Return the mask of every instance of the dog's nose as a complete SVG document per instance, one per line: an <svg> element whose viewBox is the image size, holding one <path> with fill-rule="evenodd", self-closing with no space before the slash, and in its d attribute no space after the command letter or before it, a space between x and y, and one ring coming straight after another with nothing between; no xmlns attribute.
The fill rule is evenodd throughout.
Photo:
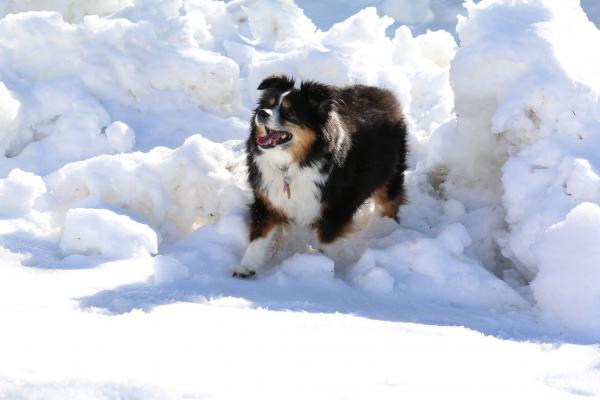
<svg viewBox="0 0 600 400"><path fill-rule="evenodd" d="M258 109L257 114L257 121L259 122L263 122L267 120L272 114L271 110L265 109Z"/></svg>

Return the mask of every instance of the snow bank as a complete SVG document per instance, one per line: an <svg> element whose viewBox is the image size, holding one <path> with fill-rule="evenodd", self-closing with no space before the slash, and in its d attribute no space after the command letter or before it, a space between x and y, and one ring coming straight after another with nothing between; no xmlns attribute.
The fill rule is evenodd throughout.
<svg viewBox="0 0 600 400"><path fill-rule="evenodd" d="M398 398L398 390L421 395L433 377L452 398L519 397L524 383L535 399L598 394L598 348L555 344L557 340L598 341L600 300L600 162L600 98L599 32L586 19L576 0L486 0L468 3L468 17L459 19L460 42L455 40L456 14L466 12L461 0L214 1L210 0L0 0L0 308L4 340L0 341L0 397L217 397L236 398L268 388L263 398L281 398L283 393L307 397L301 386L314 387L318 398ZM401 208L401 225L373 214L373 204L364 205L357 218L355 232L319 253L313 237L288 229L288 239L265 273L253 280L233 280L228 267L238 263L248 243L246 204L250 201L243 150L250 115L258 94L256 87L265 75L281 72L335 84L362 83L387 87L401 99L410 133L409 170L406 175L408 202ZM485 361L513 375L503 380L479 368ZM426 326L398 321L471 326L480 332L445 326ZM280 374L279 386L265 386L262 377ZM598 15L594 1L583 0L590 16ZM313 373L300 382L292 370ZM518 342L500 340L494 336L519 338ZM154 360L170 367L166 375ZM314 369L315 356L324 362Z"/></svg>
<svg viewBox="0 0 600 400"><path fill-rule="evenodd" d="M136 22L122 18L107 19L89 15L80 25L67 24L59 14L45 12L9 14L0 21L0 36L7 39L0 42L0 156L9 158L2 163L0 174L5 174L16 167L45 175L68 162L89 158L94 155L129 150L130 140L115 146L114 139L106 136L106 129L112 121L108 111L128 109L132 112L165 112L184 109L191 106L222 115L228 115L238 108L238 66L230 59L205 49L198 42L186 37L171 37L168 32L158 32L153 24L142 21ZM153 11L156 26L167 20L181 31L187 21L178 17L176 7L160 7ZM37 162L43 156L46 163Z"/></svg>
<svg viewBox="0 0 600 400"><path fill-rule="evenodd" d="M168 241L178 239L202 225L218 219L226 210L242 207L249 201L245 181L245 166L241 151L234 152L229 145L216 144L198 135L190 137L180 148L172 149L158 147L147 153L140 152L108 156L100 156L68 165L46 177L48 191L41 200L41 208L52 213L56 224L62 225L65 214L69 209L84 206L104 206L109 205L122 208L140 215Z"/></svg>
<svg viewBox="0 0 600 400"><path fill-rule="evenodd" d="M564 220L547 228L539 241L533 246L533 251L539 263L538 267L539 271L532 285L538 304L545 310L552 312L551 317L555 315L566 325L585 332L600 332L600 261L600 248L597 241L600 236L600 206L593 203L581 203L570 212Z"/></svg>
<svg viewBox="0 0 600 400"><path fill-rule="evenodd" d="M4 4L0 6L0 19L9 13L17 13L27 11L55 11L60 13L67 22L81 22L84 16L89 15L108 15L114 12L134 3L134 0L104 0L100 1L94 0L62 0L58 1L48 0L5 0Z"/></svg>
<svg viewBox="0 0 600 400"><path fill-rule="evenodd" d="M364 211L366 228L341 243L342 247L327 255L315 254L311 245L289 245L274 262L276 279L309 285L343 278L359 289L385 296L408 294L422 300L479 309L527 306L513 289L529 294L542 312L573 329L590 330L595 324L574 318L550 299L552 279L570 282L563 299L588 315L595 306L593 289L577 296L581 271L594 280L593 266L575 258L569 264L570 280L542 249L580 244L560 239L580 230L597 228L581 223L581 215L596 215L581 203L600 204L599 142L599 55L571 44L600 40L599 33L575 2L487 0L468 4L468 17L459 19L460 48L451 33L438 30L415 36L403 22L415 27L432 26L463 6L456 1L376 1L377 8L358 2L354 13L344 20L327 6L281 1L242 0L229 3L195 0L81 2L28 0L4 2L0 14L0 96L0 188L3 217L33 221L43 214L46 239L67 254L98 254L121 258L156 252L148 228L174 252L157 256L153 265L156 285L172 285L207 274L222 276L238 259L247 243L243 210L250 198L245 179L243 142L227 140L244 138L258 83L268 74L285 72L299 79L314 79L334 84L362 83L387 87L401 99L409 128L411 149L407 176L408 202L401 210L402 227L398 229ZM327 28L308 16L320 6L337 19ZM122 246L109 240L123 223ZM92 234L92 224L105 236Z"/></svg>
<svg viewBox="0 0 600 400"><path fill-rule="evenodd" d="M124 215L120 215L105 209L86 209L76 208L68 211L66 215L62 234L59 245L63 255L67 256L72 254L97 255L120 258L128 258L157 253L158 249L158 239L156 233L148 226L135 221Z"/></svg>
<svg viewBox="0 0 600 400"><path fill-rule="evenodd" d="M399 97L412 123L422 124L422 130L433 124L438 125L451 118L452 94L447 83L449 62L453 55L456 45L451 35L443 32L430 32L416 40L406 27L398 29L392 39L386 36L386 29L394 22L390 17L379 16L375 8L369 7L346 20L335 25L328 31L317 35L288 51L279 51L277 47L287 43L276 44L266 52L239 46L228 46L228 54L242 64L247 64L246 103L253 104L257 94L255 88L266 75L283 71L293 75L298 79L314 79L335 84L346 84L358 82L387 87ZM257 36L263 33L251 31Z"/></svg>
<svg viewBox="0 0 600 400"><path fill-rule="evenodd" d="M376 246L366 250L351 272L351 279L358 287L377 292L390 292L396 290L432 300L449 302L456 305L478 308L496 308L510 305L524 307L525 303L510 287L485 270L482 265L475 260L463 254L464 248L472 243L466 229L460 224L452 224L443 229L436 238L418 237L414 239L407 239L385 246Z"/></svg>
<svg viewBox="0 0 600 400"><path fill-rule="evenodd" d="M452 145L462 148L461 158L446 162L448 186L454 196L472 205L474 200L465 187L477 194L487 193L488 202L493 205L500 198L507 228L498 234L498 242L504 256L509 258L528 281L532 281L533 295L540 308L569 328L592 332L598 326L597 302L600 259L588 237L596 231L594 206L582 202L600 203L597 157L600 150L600 80L597 72L600 67L600 53L572 44L600 42L600 32L587 18L576 1L502 1L498 0L469 5L469 18L461 20L458 30L462 45L452 63L451 75L458 118Z"/></svg>

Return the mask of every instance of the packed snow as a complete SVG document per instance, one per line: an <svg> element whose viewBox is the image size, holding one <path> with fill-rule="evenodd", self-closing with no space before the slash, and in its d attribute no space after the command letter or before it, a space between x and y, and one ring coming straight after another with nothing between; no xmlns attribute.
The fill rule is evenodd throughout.
<svg viewBox="0 0 600 400"><path fill-rule="evenodd" d="M0 399L346 398L527 398L562 399L600 396L600 84L600 29L600 8L590 0L487 0L349 1L233 0L226 3L208 0L6 0L0 8ZM246 181L244 144L259 82L273 72L335 84L361 83L389 88L402 103L410 136L409 170L406 175L407 202L400 210L400 224L379 216L370 203L357 214L352 234L319 253L309 232L289 229L282 247L264 273L249 281L232 278L229 268L238 263L248 244L246 207L252 196Z"/></svg>

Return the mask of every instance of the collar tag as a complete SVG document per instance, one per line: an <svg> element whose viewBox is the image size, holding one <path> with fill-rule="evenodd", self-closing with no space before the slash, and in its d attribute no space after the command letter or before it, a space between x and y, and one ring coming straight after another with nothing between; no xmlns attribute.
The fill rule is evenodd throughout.
<svg viewBox="0 0 600 400"><path fill-rule="evenodd" d="M284 171L283 182L283 192L287 194L287 198L290 199L291 199L290 180L287 169Z"/></svg>

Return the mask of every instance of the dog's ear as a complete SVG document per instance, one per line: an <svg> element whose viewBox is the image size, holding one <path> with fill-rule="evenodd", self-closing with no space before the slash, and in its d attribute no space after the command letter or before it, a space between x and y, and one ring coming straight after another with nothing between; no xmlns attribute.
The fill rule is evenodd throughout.
<svg viewBox="0 0 600 400"><path fill-rule="evenodd" d="M288 90L293 88L295 83L294 79L285 75L271 75L262 81L257 88L257 90L263 90L272 88L276 88L283 91Z"/></svg>
<svg viewBox="0 0 600 400"><path fill-rule="evenodd" d="M309 105L315 109L321 116L326 116L329 112L333 103L333 97L334 95L332 87L324 84L312 81L303 81L301 85L301 91L308 99Z"/></svg>

